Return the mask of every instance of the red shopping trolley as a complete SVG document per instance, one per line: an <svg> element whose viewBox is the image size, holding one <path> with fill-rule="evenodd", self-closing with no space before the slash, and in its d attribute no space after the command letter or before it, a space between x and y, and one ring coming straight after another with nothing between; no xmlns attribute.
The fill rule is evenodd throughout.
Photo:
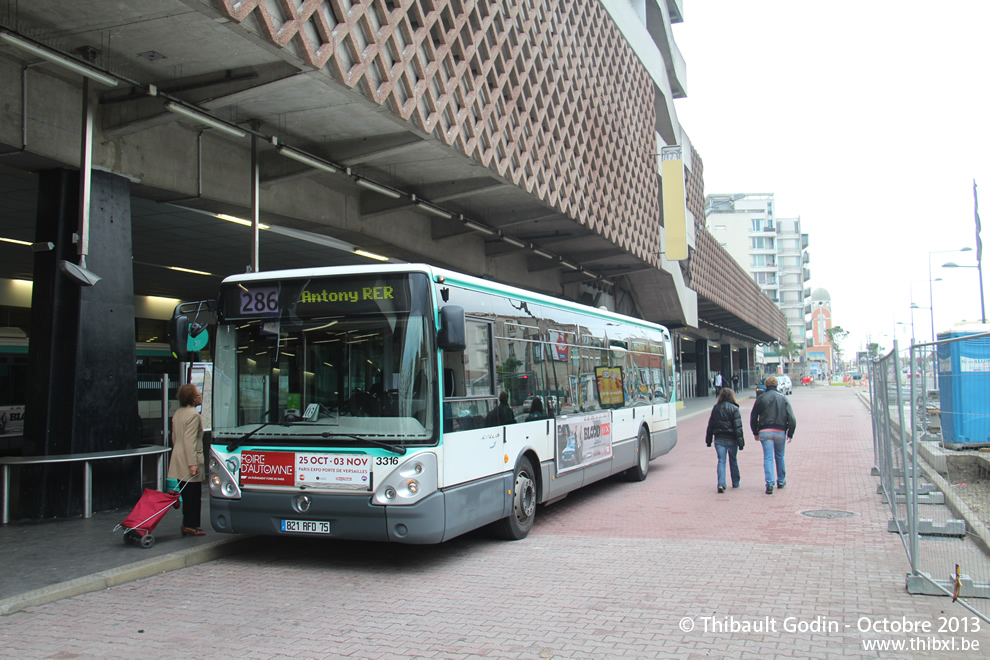
<svg viewBox="0 0 990 660"><path fill-rule="evenodd" d="M113 531L124 529L123 541L127 544L138 544L143 548L149 548L154 545L155 539L152 532L170 508L180 508L179 500L182 488L165 492L145 488L141 497L126 519L115 527ZM181 485L184 489L185 482Z"/></svg>

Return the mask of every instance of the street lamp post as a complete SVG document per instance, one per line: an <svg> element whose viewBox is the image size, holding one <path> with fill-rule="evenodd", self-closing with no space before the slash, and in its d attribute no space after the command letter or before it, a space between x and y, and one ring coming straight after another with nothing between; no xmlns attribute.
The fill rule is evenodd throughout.
<svg viewBox="0 0 990 660"><path fill-rule="evenodd" d="M910 324L905 323L900 321L896 322L896 325L899 325L907 327L909 326L911 330L911 345L914 345L915 341L914 325L913 318L913 311L912 314L912 320Z"/></svg>
<svg viewBox="0 0 990 660"><path fill-rule="evenodd" d="M930 251L928 254L929 286L930 299L929 297L931 324L932 342L936 341L934 321L934 306L932 286L932 265L931 256L934 254L946 253L965 252L971 251L973 249L967 246L957 250Z"/></svg>
<svg viewBox="0 0 990 660"><path fill-rule="evenodd" d="M975 266L957 264L953 262L948 262L942 265L945 268L974 268L978 269L979 273L980 296L981 302L981 323L986 323L986 319L983 284L982 271L981 265L979 263Z"/></svg>

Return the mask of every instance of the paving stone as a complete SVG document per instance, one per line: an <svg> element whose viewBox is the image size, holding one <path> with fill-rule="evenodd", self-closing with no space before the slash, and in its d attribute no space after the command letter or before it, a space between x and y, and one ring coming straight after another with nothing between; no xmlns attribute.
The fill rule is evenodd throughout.
<svg viewBox="0 0 990 660"><path fill-rule="evenodd" d="M522 541L502 543L479 531L438 546L411 546L295 539L259 544L249 552L42 605L0 618L0 654L21 657L104 657L395 658L537 658L878 657L884 653L864 650L862 641L910 637L857 631L859 617L937 622L937 616L973 616L949 599L908 595L903 578L909 567L900 538L885 531L889 512L876 493L870 418L863 404L847 389L798 389L790 399L800 422L794 442L787 445L788 486L769 497L762 492L762 451L750 437L739 457L744 486L721 495L715 492L715 452L703 443L710 401L693 405L697 413L681 416L676 450L653 463L647 481L634 484L612 480L590 486L549 507L541 507L532 534ZM775 621L772 632L703 631L702 617L738 622ZM792 633L780 630L786 616L809 622L819 617L842 624L841 631ZM810 508L853 512L850 518L817 519L799 515ZM990 633L956 635L990 649ZM947 651L915 651L903 657L951 657ZM743 401L742 412L747 417L753 401Z"/></svg>

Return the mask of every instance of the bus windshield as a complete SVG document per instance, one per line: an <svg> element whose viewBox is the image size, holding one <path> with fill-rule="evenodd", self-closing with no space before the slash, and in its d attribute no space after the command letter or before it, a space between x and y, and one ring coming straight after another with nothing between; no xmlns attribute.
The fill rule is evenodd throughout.
<svg viewBox="0 0 990 660"><path fill-rule="evenodd" d="M221 321L218 328L215 362L213 435L218 441L236 444L348 445L363 439L395 445L435 443L435 356L432 307L425 274L388 274L253 281L223 285L220 298Z"/></svg>

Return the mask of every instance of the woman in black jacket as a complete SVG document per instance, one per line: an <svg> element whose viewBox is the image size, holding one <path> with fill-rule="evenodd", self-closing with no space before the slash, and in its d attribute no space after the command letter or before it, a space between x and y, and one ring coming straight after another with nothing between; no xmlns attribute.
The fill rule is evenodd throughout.
<svg viewBox="0 0 990 660"><path fill-rule="evenodd" d="M718 457L717 472L717 493L725 493L725 476L726 458L728 458L733 489L739 487L740 477L737 459L737 450L743 450L745 442L741 417L738 404L735 399L732 389L723 387L719 394L717 402L713 408L708 424L706 436L706 443L710 448L714 442Z"/></svg>

